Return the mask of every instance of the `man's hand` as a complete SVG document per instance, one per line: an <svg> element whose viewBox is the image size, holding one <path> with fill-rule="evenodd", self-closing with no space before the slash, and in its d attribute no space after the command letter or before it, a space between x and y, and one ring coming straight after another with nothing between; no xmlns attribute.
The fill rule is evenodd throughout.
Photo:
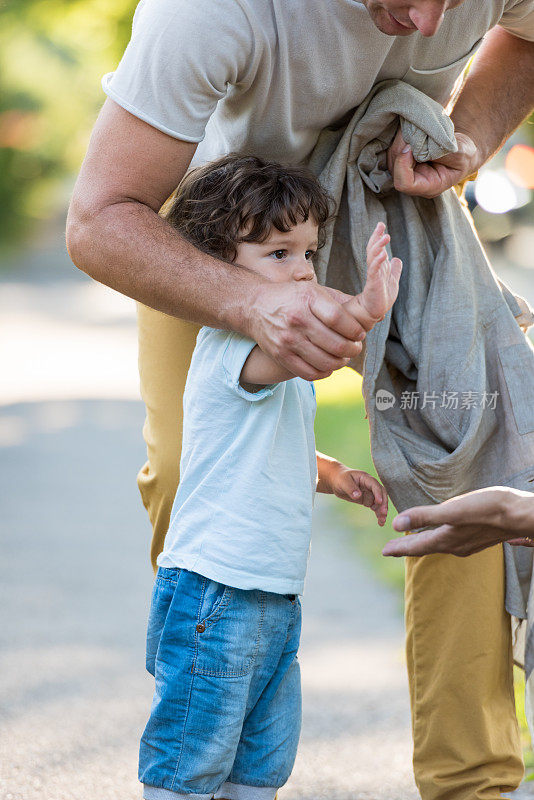
<svg viewBox="0 0 534 800"><path fill-rule="evenodd" d="M406 194L432 198L464 180L481 168L502 145L520 123L527 117L534 107L534 42L516 37L496 24L486 35L471 65L462 88L455 101L451 114L459 151L432 162L416 164L399 131L388 152L388 168L394 179L395 188Z"/></svg>
<svg viewBox="0 0 534 800"><path fill-rule="evenodd" d="M464 180L477 171L482 160L473 141L467 134L456 133L458 151L435 161L420 163L416 162L411 150L404 140L399 129L394 141L388 150L387 157L388 168L394 179L394 185L397 190L406 194L429 198L435 197Z"/></svg>
<svg viewBox="0 0 534 800"><path fill-rule="evenodd" d="M266 282L261 283L255 292L248 313L250 337L254 339L263 351L293 374L308 380L315 380L327 377L334 371L346 365L361 352L365 331L361 324L350 312L346 304L350 297L339 291L320 286L310 281L276 283Z"/></svg>
<svg viewBox="0 0 534 800"><path fill-rule="evenodd" d="M438 505L409 508L393 519L393 527L398 531L405 531L428 526L431 530L412 534L389 542L382 551L384 556L420 556L433 553L446 553L464 557L505 541L511 544L534 546L530 538L534 533L534 494L504 487L492 487L471 492L448 500Z"/></svg>
<svg viewBox="0 0 534 800"><path fill-rule="evenodd" d="M344 306L361 324L366 331L370 331L375 324L382 320L397 298L402 265L400 259L394 258L389 262L386 247L390 240L384 222L379 222L369 240L367 247L367 273L366 282L362 293L346 301Z"/></svg>

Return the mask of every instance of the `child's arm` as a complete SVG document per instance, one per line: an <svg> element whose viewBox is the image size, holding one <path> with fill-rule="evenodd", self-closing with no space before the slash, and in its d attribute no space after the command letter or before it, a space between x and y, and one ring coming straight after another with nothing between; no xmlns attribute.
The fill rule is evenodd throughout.
<svg viewBox="0 0 534 800"><path fill-rule="evenodd" d="M379 321L383 318L397 297L402 264L398 258L388 259L386 248L389 238L385 231L385 223L378 223L367 244L367 278L363 292L345 303L344 307L349 310L367 332ZM262 386L288 380L295 376L268 356L256 345L249 355L241 373L240 383L248 391L255 392ZM350 359L345 359L347 364Z"/></svg>
<svg viewBox="0 0 534 800"><path fill-rule="evenodd" d="M256 392L263 386L276 383L294 378L295 376L268 356L256 345L251 351L242 369L239 382L243 388L252 393Z"/></svg>
<svg viewBox="0 0 534 800"><path fill-rule="evenodd" d="M335 494L339 498L366 506L375 512L379 525L383 526L386 520L388 508L388 499L386 491L379 481L365 472L351 469L337 461L317 451L318 482L317 487L318 492Z"/></svg>

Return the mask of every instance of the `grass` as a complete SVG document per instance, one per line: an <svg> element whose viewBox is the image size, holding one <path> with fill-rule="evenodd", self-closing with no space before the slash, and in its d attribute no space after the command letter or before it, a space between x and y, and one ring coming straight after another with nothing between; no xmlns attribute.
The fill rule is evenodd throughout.
<svg viewBox="0 0 534 800"><path fill-rule="evenodd" d="M318 450L336 458L352 468L364 470L376 476L370 453L369 432L361 390L361 378L347 367L326 380L316 382L318 405L315 429ZM397 589L401 600L403 595L404 581L404 561L400 559L387 559L381 556L381 551L385 543L396 534L390 526L396 510L390 509L385 528L379 528L373 512L363 506L339 501L333 508L354 531L354 547L380 578Z"/></svg>
<svg viewBox="0 0 534 800"><path fill-rule="evenodd" d="M361 390L361 377L346 367L325 380L316 382L318 405L315 429L316 433L317 449L338 459L352 468L361 469L376 475L370 453L369 432ZM373 513L361 506L341 501L333 506L344 522L354 529L354 548L378 577L397 591L402 603L404 584L404 559L383 558L381 554L382 546L396 534L391 527L391 521L396 511L391 508L384 528L378 527ZM516 707L520 728L527 775L527 780L534 780L534 755L525 714L524 693L524 673L516 668L514 674Z"/></svg>

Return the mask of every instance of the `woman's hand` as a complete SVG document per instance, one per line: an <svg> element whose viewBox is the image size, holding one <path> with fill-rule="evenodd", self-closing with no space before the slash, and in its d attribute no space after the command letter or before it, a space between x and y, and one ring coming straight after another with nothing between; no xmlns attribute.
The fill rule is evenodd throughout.
<svg viewBox="0 0 534 800"><path fill-rule="evenodd" d="M396 531L410 531L415 528L428 527L432 529L390 541L383 550L384 556L419 556L435 553L446 553L464 557L505 541L513 545L534 546L530 537L534 537L534 494L505 487L492 487L471 492L435 505L410 508L398 515L392 522Z"/></svg>

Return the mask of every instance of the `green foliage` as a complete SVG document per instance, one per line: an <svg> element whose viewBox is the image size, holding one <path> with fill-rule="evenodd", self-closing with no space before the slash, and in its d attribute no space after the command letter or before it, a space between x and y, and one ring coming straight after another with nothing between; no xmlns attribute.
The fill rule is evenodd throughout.
<svg viewBox="0 0 534 800"><path fill-rule="evenodd" d="M49 216L54 204L65 200L59 194L66 176L77 170L85 149L88 135L104 98L100 85L101 75L115 67L129 38L132 16L136 3L131 0L7 0L0 9L0 200L2 208L0 219L0 239L5 241L21 234L31 220Z"/></svg>
<svg viewBox="0 0 534 800"><path fill-rule="evenodd" d="M88 136L104 98L100 85L101 76L116 67L129 38L136 0L4 0L0 0L0 200L2 211L0 218L0 241L6 242L21 235L33 220L48 218L57 207L64 206L72 175L77 172L87 144ZM534 141L534 124L523 127L526 140Z"/></svg>
<svg viewBox="0 0 534 800"><path fill-rule="evenodd" d="M369 430L362 397L349 396L319 401L315 428L317 444L317 449L340 460L352 468L364 470L376 476L370 453ZM372 568L383 580L397 589L401 599L404 585L404 559L382 558L381 551L387 541L397 535L391 526L391 520L395 515L395 509L391 507L386 524L383 528L379 527L373 512L363 506L346 502L339 502L335 507L335 512L343 517L344 524L348 523L354 531L354 546Z"/></svg>

